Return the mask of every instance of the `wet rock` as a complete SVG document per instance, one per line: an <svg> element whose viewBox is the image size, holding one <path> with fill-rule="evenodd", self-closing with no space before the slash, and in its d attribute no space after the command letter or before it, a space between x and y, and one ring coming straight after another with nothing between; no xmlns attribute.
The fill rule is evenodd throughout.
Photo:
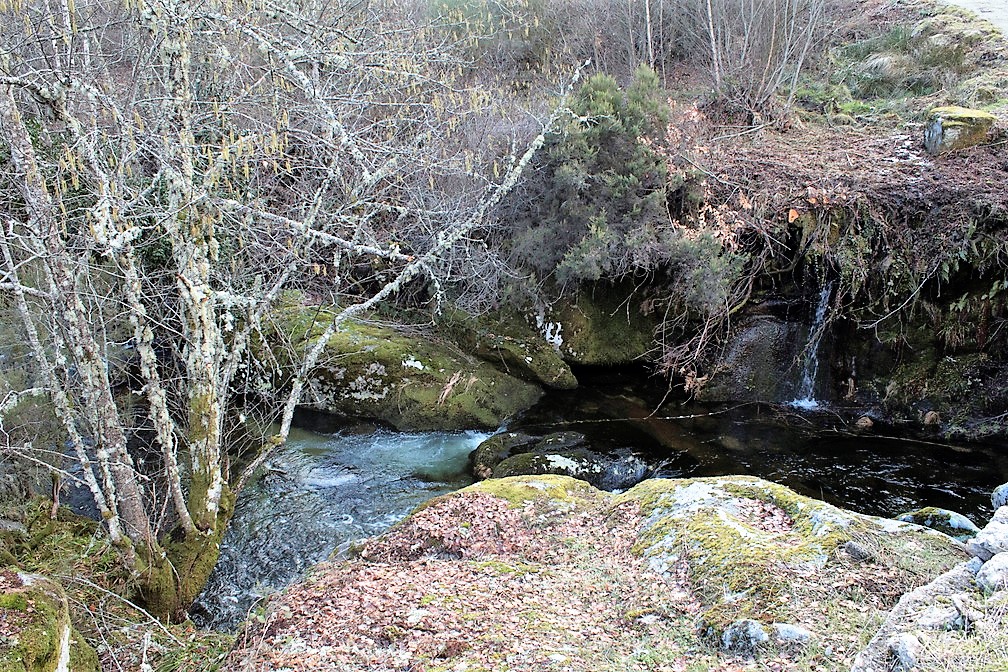
<svg viewBox="0 0 1008 672"><path fill-rule="evenodd" d="M983 561L987 561L999 553L1008 551L1008 506L1002 506L997 510L989 523L973 538L966 542L966 548L973 555Z"/></svg>
<svg viewBox="0 0 1008 672"><path fill-rule="evenodd" d="M901 633L891 638L887 641L887 647L889 651L894 659L894 669L908 671L916 667L922 648L921 642L917 636L911 633Z"/></svg>
<svg viewBox="0 0 1008 672"><path fill-rule="evenodd" d="M862 431L866 431L872 429L874 425L874 421L868 416L861 416L855 423L856 428Z"/></svg>
<svg viewBox="0 0 1008 672"><path fill-rule="evenodd" d="M955 106L936 107L928 112L925 128L924 145L928 152L935 155L970 147L984 142L996 119L992 114L978 110Z"/></svg>
<svg viewBox="0 0 1008 672"><path fill-rule="evenodd" d="M469 456L471 472L478 479L490 478L494 470L502 461L515 454L531 451L540 439L523 433L515 432L504 432L495 435L482 442Z"/></svg>
<svg viewBox="0 0 1008 672"><path fill-rule="evenodd" d="M977 584L984 590L988 592L994 592L1008 590L1008 552L1003 552L996 555L985 563L977 574L976 579Z"/></svg>
<svg viewBox="0 0 1008 672"><path fill-rule="evenodd" d="M586 438L582 433L571 431L560 432L552 433L545 436L534 446L534 451L543 453L547 452L567 450L586 446L587 442Z"/></svg>
<svg viewBox="0 0 1008 672"><path fill-rule="evenodd" d="M793 365L793 354L789 346L795 329L787 323L769 316L757 316L744 323L732 337L727 346L722 364L722 371L703 387L700 393L703 399L714 401L758 400L767 401L778 401L786 397L785 385L789 378L781 373Z"/></svg>
<svg viewBox="0 0 1008 672"><path fill-rule="evenodd" d="M993 507L996 510L1008 505L1008 482L999 486L993 491L991 499Z"/></svg>
<svg viewBox="0 0 1008 672"><path fill-rule="evenodd" d="M926 507L916 511L905 513L896 518L901 521L913 523L934 529L958 540L964 542L976 536L981 530L966 517L956 512L935 507Z"/></svg>
<svg viewBox="0 0 1008 672"><path fill-rule="evenodd" d="M543 451L537 446L536 452L519 454L503 460L494 470L492 476L497 479L512 476L541 475L546 474L568 476L585 481L602 490L623 490L640 482L647 476L648 466L641 458L628 451L605 455L583 448L552 451Z"/></svg>
<svg viewBox="0 0 1008 672"><path fill-rule="evenodd" d="M735 622L728 626L723 633L721 639L722 651L746 657L754 657L760 646L769 640L769 635L763 625L757 621L750 619L744 619Z"/></svg>

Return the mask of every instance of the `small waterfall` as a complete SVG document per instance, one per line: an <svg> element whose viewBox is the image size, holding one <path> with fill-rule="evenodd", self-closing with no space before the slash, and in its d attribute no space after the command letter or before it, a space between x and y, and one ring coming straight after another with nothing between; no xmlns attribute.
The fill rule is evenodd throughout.
<svg viewBox="0 0 1008 672"><path fill-rule="evenodd" d="M832 289L832 283L826 283L821 290L819 300L809 334L809 340L804 350L801 371L801 376L796 398L790 402L791 406L806 410L813 410L819 408L819 403L814 396L816 379L818 374L819 362L818 351L824 331L824 324Z"/></svg>

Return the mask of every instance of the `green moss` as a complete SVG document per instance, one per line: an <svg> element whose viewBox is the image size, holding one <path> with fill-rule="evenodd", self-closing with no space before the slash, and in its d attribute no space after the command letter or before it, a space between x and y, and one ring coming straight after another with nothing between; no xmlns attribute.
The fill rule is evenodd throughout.
<svg viewBox="0 0 1008 672"><path fill-rule="evenodd" d="M347 417L375 419L402 430L496 428L509 416L534 404L543 393L537 386L501 372L486 362L476 359L432 335L412 335L384 327L348 322L333 336L319 360L305 396L305 402L317 410ZM321 333L332 316L329 311L310 307L285 307L275 314L279 332L291 334L295 352L306 347L306 339ZM274 347L274 354L283 369L276 386L284 386L300 360L285 347Z"/></svg>
<svg viewBox="0 0 1008 672"><path fill-rule="evenodd" d="M641 298L635 297L633 288L601 283L582 288L574 302L554 307L553 311L545 320L559 326L560 350L566 360L580 365L611 365L624 364L639 360L654 347L654 335L659 323L657 316L643 314L640 304Z"/></svg>
<svg viewBox="0 0 1008 672"><path fill-rule="evenodd" d="M638 502L648 521L633 550L649 558L656 567L670 570L682 561L704 604L703 620L709 637L718 638L727 625L748 617L763 622L792 622L804 602L824 599L815 584L797 588L816 574L829 576L840 546L851 540L885 550L890 562L908 574L937 573L944 563L957 559L951 539L923 540L909 528L842 510L798 494L783 486L747 476L674 480L649 480L614 498L616 503ZM914 561L921 566L911 570Z"/></svg>
<svg viewBox="0 0 1008 672"><path fill-rule="evenodd" d="M0 596L0 611L8 609L17 613L9 618L0 612L0 619L7 621L18 631L13 646L0 647L0 669L12 672L48 672L56 668L59 657L60 641L63 634L70 627L66 596L60 585L48 579L35 576L32 583L16 592ZM94 651L76 632L71 629L70 638L70 672L91 672L97 669L97 656Z"/></svg>
<svg viewBox="0 0 1008 672"><path fill-rule="evenodd" d="M575 389L577 381L569 366L552 345L546 342L542 335L536 332L518 311L502 310L488 315L473 317L456 310L445 312L442 316L442 324L459 345L505 373L555 389Z"/></svg>
<svg viewBox="0 0 1008 672"><path fill-rule="evenodd" d="M0 594L0 609L6 609L18 611L25 611L28 605L24 595L17 593L11 593L9 594Z"/></svg>
<svg viewBox="0 0 1008 672"><path fill-rule="evenodd" d="M165 556L151 558L141 548L138 552L139 588L142 601L149 611L165 621L181 622L187 618L187 610L204 586L219 557L220 541L232 515L235 495L226 487L222 495L216 523L211 532L187 534L179 528L172 531L161 541Z"/></svg>
<svg viewBox="0 0 1008 672"><path fill-rule="evenodd" d="M466 488L461 492L472 491L488 493L506 500L513 506L521 506L527 502L542 499L548 499L561 502L590 501L607 495L582 481L565 476L551 475L543 475L534 477L522 476L485 480Z"/></svg>

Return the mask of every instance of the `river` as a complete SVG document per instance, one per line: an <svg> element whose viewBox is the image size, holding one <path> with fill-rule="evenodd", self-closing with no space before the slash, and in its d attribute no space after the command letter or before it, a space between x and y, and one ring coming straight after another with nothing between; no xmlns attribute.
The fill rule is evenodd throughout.
<svg viewBox="0 0 1008 672"><path fill-rule="evenodd" d="M649 462L651 477L681 477L750 474L782 483L801 493L871 515L892 516L927 505L957 510L982 525L991 513L989 492L1008 479L1008 455L1003 446L951 444L927 435L890 437L889 432L851 433L848 421L826 408L810 414L786 404L707 407L664 399L663 386L642 381L640 375L604 371L578 375L586 383L573 392L551 392L536 406L511 423L511 429L536 434L573 430L583 433L596 451L633 449ZM258 479L241 492L232 523L223 541L220 561L191 615L199 625L225 629L234 628L260 599L299 578L315 564L334 554L343 556L352 543L384 531L425 500L471 483L466 456L488 433L401 433L365 427L329 435L296 430L287 445L269 460Z"/></svg>

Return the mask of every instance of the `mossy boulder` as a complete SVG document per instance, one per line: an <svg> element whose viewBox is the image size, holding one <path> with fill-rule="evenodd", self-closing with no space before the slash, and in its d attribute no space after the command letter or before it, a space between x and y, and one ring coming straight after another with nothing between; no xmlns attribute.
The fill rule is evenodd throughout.
<svg viewBox="0 0 1008 672"><path fill-rule="evenodd" d="M346 669L381 666L391 669L419 661L434 668L485 669L488 650L515 669L557 668L614 672L660 663L672 669L737 669L742 657L756 657L758 668L846 670L902 594L956 566L964 554L952 539L918 526L856 514L799 495L782 486L749 477L646 481L619 496L601 492L584 482L556 474L490 479L427 503L386 534L369 541L353 559L321 566L305 582L271 601L262 617L250 622L229 662L234 669L268 663L307 672L316 658L335 655ZM430 636L448 631L460 647ZM988 657L996 668L1005 656Z"/></svg>
<svg viewBox="0 0 1008 672"><path fill-rule="evenodd" d="M583 480L602 490L621 490L632 486L644 479L651 471L647 462L631 450L626 449L602 453L589 449L585 435L578 432L569 431L552 433L539 438L516 432L507 432L491 437L479 445L469 456L472 474L479 479L534 475L561 475Z"/></svg>
<svg viewBox="0 0 1008 672"><path fill-rule="evenodd" d="M66 595L59 583L44 577L5 569L0 571L0 668L6 672L50 672L56 670L67 670L71 672L91 672L98 669L98 660L95 652L71 626Z"/></svg>
<svg viewBox="0 0 1008 672"><path fill-rule="evenodd" d="M896 520L908 522L934 529L959 541L964 542L974 537L980 530L974 523L965 516L956 512L936 507L926 507L921 509L899 515Z"/></svg>
<svg viewBox="0 0 1008 672"><path fill-rule="evenodd" d="M994 115L984 111L955 106L945 106L931 109L928 113L925 126L924 145L928 152L935 155L967 148L984 142L996 119Z"/></svg>
<svg viewBox="0 0 1008 672"><path fill-rule="evenodd" d="M445 324L451 336L466 350L508 374L536 384L555 389L569 390L577 387L578 381L556 348L528 324L526 320L512 311L505 311L477 318L454 311L446 317Z"/></svg>
<svg viewBox="0 0 1008 672"><path fill-rule="evenodd" d="M603 454L584 448L576 448L520 454L506 458L493 471L493 478L546 474L567 476L585 481L593 486L603 490L621 490L637 484L647 476L649 468L645 461L630 451L620 451L610 454Z"/></svg>
<svg viewBox="0 0 1008 672"><path fill-rule="evenodd" d="M748 618L766 625L773 623L801 623L809 617L799 605L818 602L823 621L838 617L833 601L837 598L822 586L806 582L809 576L834 576L855 571L844 548L853 541L857 548L873 548L872 557L886 556L889 563L904 573L934 576L965 557L964 551L951 539L913 525L854 513L798 494L788 488L758 478L737 476L678 480L650 479L617 497L617 501L639 503L647 521L636 547L659 573L674 573L685 567L704 599L703 626L711 641L719 644L728 626Z"/></svg>
<svg viewBox="0 0 1008 672"><path fill-rule="evenodd" d="M456 346L429 335L411 334L383 326L348 321L341 327L329 342L309 378L302 404L310 409L342 417L373 419L401 430L448 430L474 428L496 428L508 417L533 405L542 395L540 387L504 373L487 363L463 352ZM332 316L329 310L294 305L279 309L273 318L291 341L271 349L281 369L277 387L284 386L299 358L290 354L288 346L300 353L309 339L322 331Z"/></svg>
<svg viewBox="0 0 1008 672"><path fill-rule="evenodd" d="M504 432L494 435L482 442L469 456L471 472L478 479L486 479L491 477L495 468L504 460L513 455L523 452L531 451L539 441L539 437L532 436L518 432Z"/></svg>
<svg viewBox="0 0 1008 672"><path fill-rule="evenodd" d="M533 316L538 330L545 340L555 346L566 361L578 365L619 365L641 360L655 348L654 336L660 322L659 316L645 311L642 297L635 295L633 288L603 283L582 287L575 299L557 302L548 308L544 308Z"/></svg>

